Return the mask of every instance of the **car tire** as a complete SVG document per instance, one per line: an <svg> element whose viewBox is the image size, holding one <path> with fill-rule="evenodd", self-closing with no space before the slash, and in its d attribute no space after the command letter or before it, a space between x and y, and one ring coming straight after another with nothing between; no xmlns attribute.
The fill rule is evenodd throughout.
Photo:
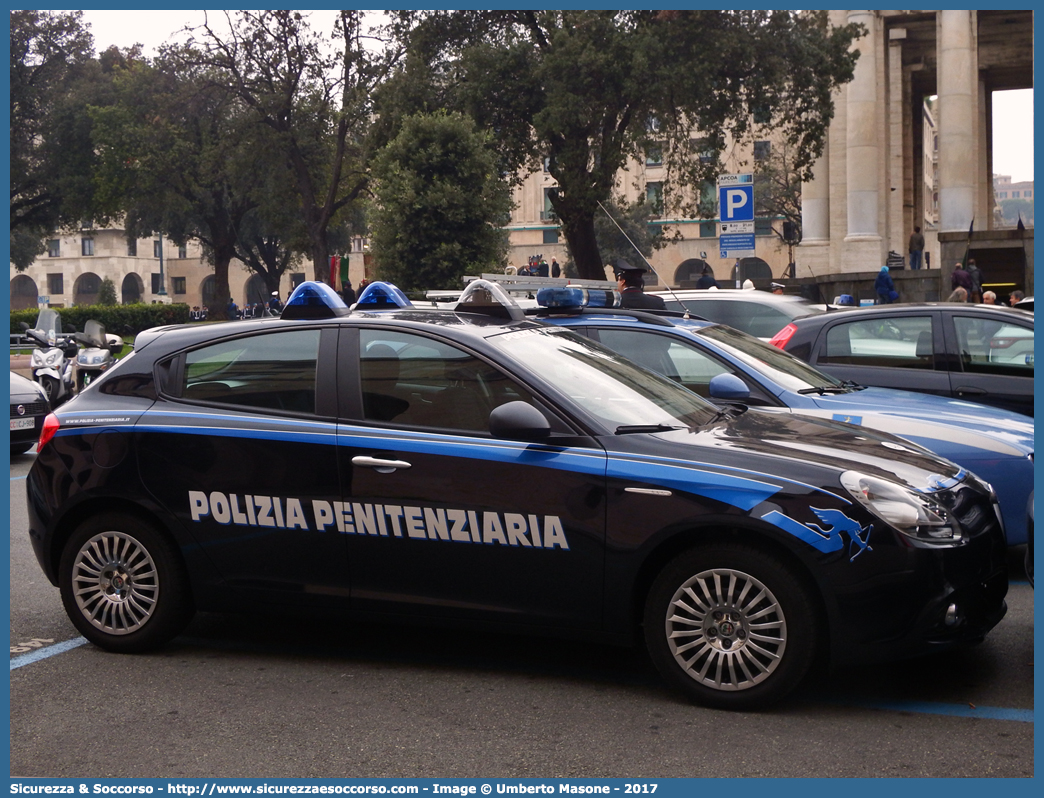
<svg viewBox="0 0 1044 798"><path fill-rule="evenodd" d="M42 376L39 379L40 384L46 395L48 402L51 407L55 407L58 401L59 385L58 381L54 377Z"/></svg>
<svg viewBox="0 0 1044 798"><path fill-rule="evenodd" d="M195 612L185 567L175 547L156 527L133 515L122 513L106 513L92 518L81 524L66 543L59 566L59 585L64 606L72 622L86 639L104 649L124 653L137 653L161 646L182 631Z"/></svg>
<svg viewBox="0 0 1044 798"><path fill-rule="evenodd" d="M644 612L644 632L650 656L663 677L702 705L727 709L750 709L766 706L783 698L801 682L813 663L820 637L819 620L809 591L789 566L771 553L743 544L723 543L694 548L676 557L661 571L650 589Z"/></svg>

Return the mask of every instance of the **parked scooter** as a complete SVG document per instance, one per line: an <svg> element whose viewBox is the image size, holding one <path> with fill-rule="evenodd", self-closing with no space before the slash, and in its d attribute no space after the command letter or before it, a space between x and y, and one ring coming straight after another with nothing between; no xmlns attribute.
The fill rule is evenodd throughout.
<svg viewBox="0 0 1044 798"><path fill-rule="evenodd" d="M30 328L25 322L20 323L25 334L36 346L31 355L30 366L33 379L39 383L47 395L53 409L73 396L74 392L73 366L79 346L73 337L63 334L60 316L57 311L48 308L40 311L35 328Z"/></svg>
<svg viewBox="0 0 1044 798"><path fill-rule="evenodd" d="M119 335L107 334L103 325L95 320L88 320L85 324L84 332L75 334L75 339L83 346L76 355L76 378L77 392L81 391L95 379L116 363L115 356L123 351L124 341Z"/></svg>

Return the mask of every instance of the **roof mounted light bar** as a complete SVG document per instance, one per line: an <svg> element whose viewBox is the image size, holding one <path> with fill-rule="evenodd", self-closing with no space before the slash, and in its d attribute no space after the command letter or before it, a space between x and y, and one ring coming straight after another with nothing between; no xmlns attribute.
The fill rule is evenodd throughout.
<svg viewBox="0 0 1044 798"><path fill-rule="evenodd" d="M357 303L353 306L355 310L366 311L414 308L413 304L403 292L391 283L379 281L368 284L358 298Z"/></svg>
<svg viewBox="0 0 1044 798"><path fill-rule="evenodd" d="M501 286L485 279L480 279L470 282L462 294L454 310L455 312L477 314L497 318L502 318L514 320L521 320L525 318L525 314L518 304Z"/></svg>
<svg viewBox="0 0 1044 798"><path fill-rule="evenodd" d="M329 285L315 281L305 281L296 288L289 298L281 314L281 318L286 320L305 319L320 319L346 315L350 312L343 300Z"/></svg>

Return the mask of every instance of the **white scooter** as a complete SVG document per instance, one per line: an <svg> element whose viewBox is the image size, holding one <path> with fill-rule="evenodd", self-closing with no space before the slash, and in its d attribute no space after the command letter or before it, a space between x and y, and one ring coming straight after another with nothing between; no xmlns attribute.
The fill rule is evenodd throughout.
<svg viewBox="0 0 1044 798"><path fill-rule="evenodd" d="M54 310L49 308L40 311L35 328L29 328L25 322L21 324L26 336L32 340L36 346L31 355L30 368L34 380L40 384L47 396L53 409L74 395L73 364L79 347L75 339L62 333L60 315Z"/></svg>
<svg viewBox="0 0 1044 798"><path fill-rule="evenodd" d="M75 334L75 339L83 346L76 355L76 378L77 392L81 391L95 379L117 362L115 356L123 351L124 343L122 338L114 334L107 334L103 325L95 320L88 320L85 324L84 332Z"/></svg>

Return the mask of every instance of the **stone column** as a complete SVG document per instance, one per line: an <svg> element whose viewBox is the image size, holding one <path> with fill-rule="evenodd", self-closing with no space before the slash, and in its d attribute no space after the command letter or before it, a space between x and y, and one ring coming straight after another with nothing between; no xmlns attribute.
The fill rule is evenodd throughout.
<svg viewBox="0 0 1044 798"><path fill-rule="evenodd" d="M842 271L876 271L883 264L879 223L879 187L880 165L878 85L878 47L877 18L873 11L860 10L848 12L848 21L862 23L868 33L854 45L860 52L853 79L847 86L847 143L846 166L847 188L847 222Z"/></svg>
<svg viewBox="0 0 1044 798"><path fill-rule="evenodd" d="M938 12L938 93L939 155L938 166L940 233L967 231L975 213L976 204L975 187L979 163L977 143L978 113L978 88L975 26L976 12L968 10L943 10ZM986 220L980 220L979 229L987 229Z"/></svg>
<svg viewBox="0 0 1044 798"><path fill-rule="evenodd" d="M795 255L798 278L824 274L830 271L830 188L829 142L825 142L823 154L813 166L813 178L802 183L802 241Z"/></svg>

